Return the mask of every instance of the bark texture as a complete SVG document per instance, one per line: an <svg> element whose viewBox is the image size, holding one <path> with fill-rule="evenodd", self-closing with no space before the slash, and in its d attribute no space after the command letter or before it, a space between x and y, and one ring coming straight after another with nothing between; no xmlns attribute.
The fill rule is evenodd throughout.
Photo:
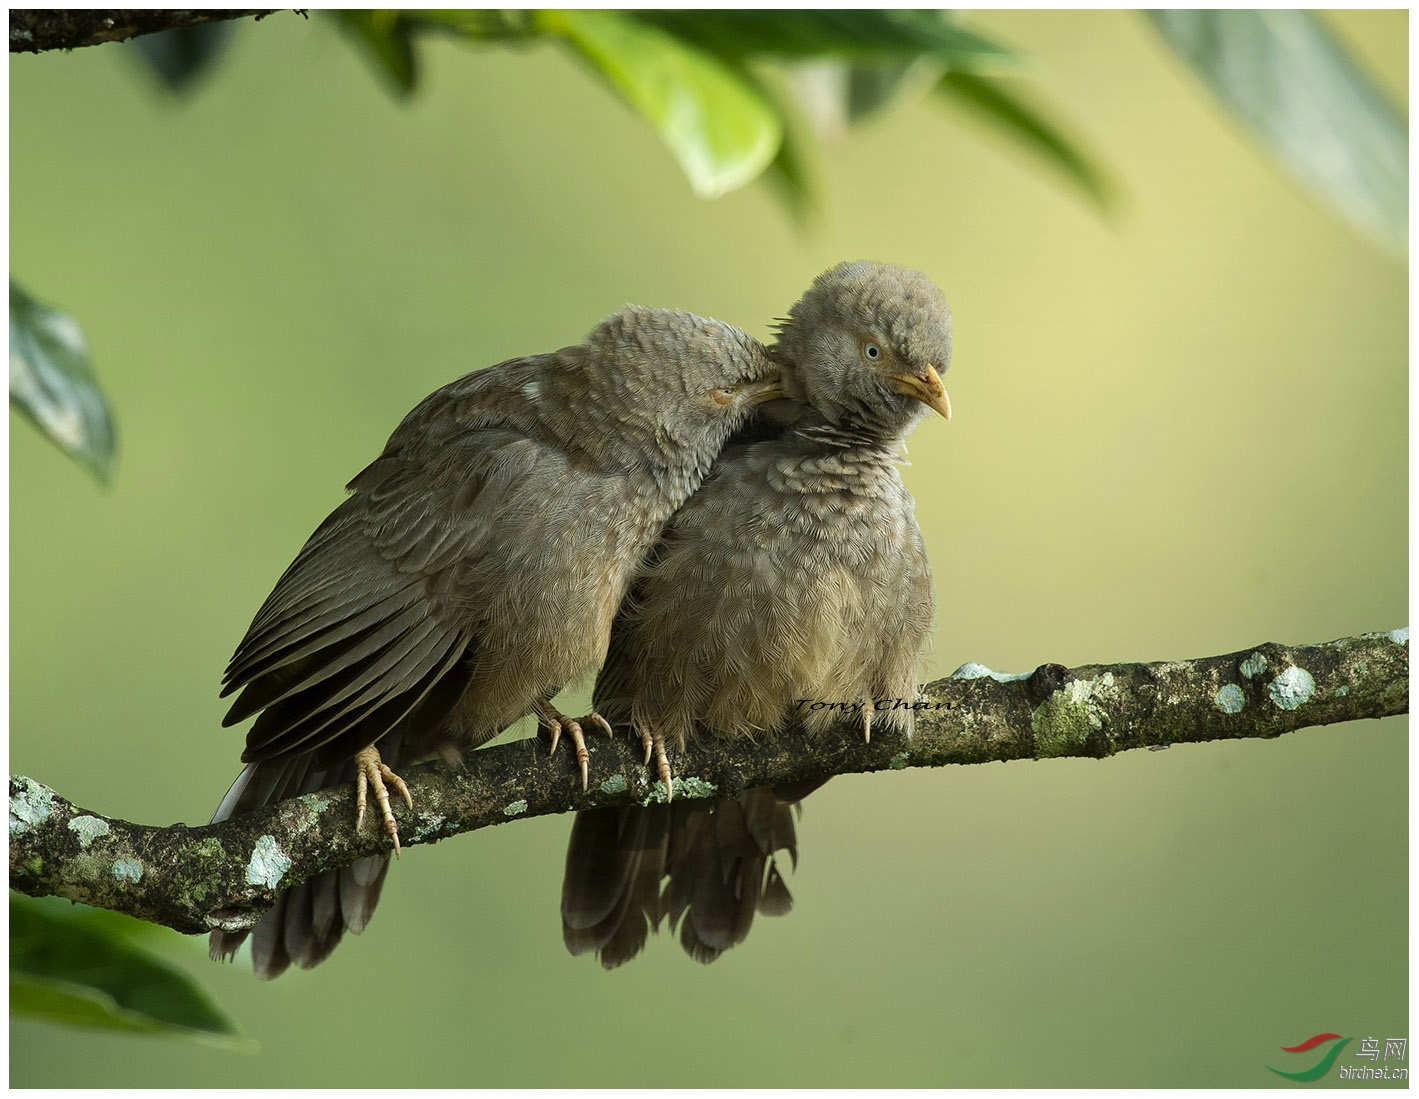
<svg viewBox="0 0 1419 1099"><path fill-rule="evenodd" d="M194 10L11 9L9 13L10 52L37 53L57 49L71 49L124 40L140 35L213 22L253 16L260 19L277 9L217 10L198 9Z"/></svg>
<svg viewBox="0 0 1419 1099"><path fill-rule="evenodd" d="M1082 666L1043 665L1030 674L1006 675L973 663L922 688L919 698L877 700L877 707L916 706L916 733L911 739L883 734L864 744L849 700L804 699L800 709L838 704L845 714L841 732L808 737L794 727L748 740L701 739L674 762L676 798L734 797L745 789L881 770L1072 756L1105 757L1124 750L1214 740L1278 736L1301 728L1408 713L1408 629L1293 647L1268 643L1227 655L1185 661ZM319 872L386 849L389 843L372 814L356 835L353 785L308 794L217 825L149 827L82 810L30 777L10 776L10 878L12 888L33 896L58 895L191 933L248 928L273 904L279 891ZM405 844L411 846L526 817L663 800L665 790L630 739L590 738L592 787L583 795L573 753L564 751L548 762L545 743L534 738L470 753L462 770L433 761L404 771L417 808L394 805Z"/></svg>

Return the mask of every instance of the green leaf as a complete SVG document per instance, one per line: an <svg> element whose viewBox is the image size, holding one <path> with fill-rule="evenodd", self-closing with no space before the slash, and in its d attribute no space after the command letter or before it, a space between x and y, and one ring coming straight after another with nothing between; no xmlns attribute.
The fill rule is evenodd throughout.
<svg viewBox="0 0 1419 1099"><path fill-rule="evenodd" d="M503 41L513 41L535 37L540 33L534 25L532 13L526 10L508 9L402 9L400 15L401 21L408 21L435 30L450 32L467 38Z"/></svg>
<svg viewBox="0 0 1419 1099"><path fill-rule="evenodd" d="M10 908L11 1014L31 1016L69 1025L171 1034L242 1045L233 1022L190 977L130 943L137 934L111 918L91 919L60 912L54 906L12 895Z"/></svg>
<svg viewBox="0 0 1419 1099"><path fill-rule="evenodd" d="M1165 41L1197 70L1216 96L1262 140L1295 177L1355 227L1392 247L1405 248L1408 228L1408 147L1406 122L1360 70L1314 15L1304 11L1203 10L1150 12L1150 18Z"/></svg>
<svg viewBox="0 0 1419 1099"><path fill-rule="evenodd" d="M109 481L115 450L115 437L109 409L96 381L83 334L73 317L32 300L12 279L10 286L10 383L12 404L58 445L90 469L103 484Z"/></svg>
<svg viewBox="0 0 1419 1099"><path fill-rule="evenodd" d="M637 18L606 10L537 12L537 26L566 40L624 99L649 120L679 162L696 194L711 199L752 181L773 159L782 139L781 122L775 112L749 83L718 59Z"/></svg>
<svg viewBox="0 0 1419 1099"><path fill-rule="evenodd" d="M763 175L800 231L805 231L822 220L824 202L818 144L814 139L811 126L796 103L793 89L780 69L748 70L745 75L775 107L782 122L783 134L778 151Z"/></svg>
<svg viewBox="0 0 1419 1099"><path fill-rule="evenodd" d="M896 97L917 73L921 63L903 63L867 65L854 65L847 71L846 112L849 122L856 123L875 113Z"/></svg>
<svg viewBox="0 0 1419 1099"><path fill-rule="evenodd" d="M946 67L928 58L908 63L855 65L829 55L817 60L801 62L781 69L793 100L819 138L831 144L844 141L852 125L860 123L907 89L919 93L930 87Z"/></svg>
<svg viewBox="0 0 1419 1099"><path fill-rule="evenodd" d="M413 23L401 18L399 10L385 9L332 11L342 27L364 46L368 55L398 94L406 95L412 92L417 83L418 65L412 42Z"/></svg>
<svg viewBox="0 0 1419 1099"><path fill-rule="evenodd" d="M995 130L1008 136L1035 153L1058 170L1101 209L1109 209L1113 202L1114 188L1100 168L1053 124L1016 92L1008 90L1004 80L984 78L970 73L947 72L935 86L941 95L977 113Z"/></svg>
<svg viewBox="0 0 1419 1099"><path fill-rule="evenodd" d="M1015 66L1018 59L1011 51L963 30L930 11L827 10L823 11L635 11L635 17L724 57L767 57L789 60L835 55L855 60L874 61L908 61L929 54L957 69L976 70Z"/></svg>

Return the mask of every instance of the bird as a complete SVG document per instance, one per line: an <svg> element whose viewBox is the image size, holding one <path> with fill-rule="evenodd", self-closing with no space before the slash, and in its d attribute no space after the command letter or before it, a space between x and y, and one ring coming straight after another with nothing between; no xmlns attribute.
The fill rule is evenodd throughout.
<svg viewBox="0 0 1419 1099"><path fill-rule="evenodd" d="M695 736L750 737L796 720L814 734L852 714L867 740L875 728L912 733L916 662L935 615L931 571L912 501L896 467L906 436L930 410L952 417L941 374L951 361L952 320L944 295L924 274L897 265L860 261L826 270L780 323L769 353L779 366L785 398L764 405L721 453L702 486L673 516L638 576L613 626L609 653L593 690L593 706L614 725L637 733L670 801L674 785L666 748ZM706 963L746 936L755 910L779 914L791 903L773 858L775 850L798 854L790 812L816 784L746 790L736 799L579 811L569 840L561 907L565 944L574 955L593 949L608 969L633 957L662 918L681 922L682 946ZM828 701L839 706L806 707L804 701Z"/></svg>
<svg viewBox="0 0 1419 1099"><path fill-rule="evenodd" d="M933 624L934 609L931 568L909 494L897 469L907 433L932 409L949 421L952 409L940 376L951 364L951 312L942 291L921 272L892 264L857 260L824 271L779 324L769 355L780 368L784 398L763 406L761 421L725 447L699 490L674 514L645 563L613 626L610 648L592 694L596 712L637 732L669 796L674 792L666 748L697 735L745 736L782 727L795 715L810 734L835 724L848 709L869 741L875 725L911 734L917 658ZM841 704L803 707L801 699Z"/></svg>
<svg viewBox="0 0 1419 1099"><path fill-rule="evenodd" d="M507 361L463 376L426 397L401 421L379 456L348 483L348 497L319 525L262 604L226 669L222 696L241 691L222 723L229 726L258 714L246 735L243 770L213 814L217 822L284 798L354 779L357 785L357 830L362 826L370 790L396 855L400 845L389 789L413 806L407 786L394 768L439 754L453 761L531 712L556 741L566 731L576 750L584 790L589 759L581 723L610 728L595 712L578 721L559 712L550 701L565 685L595 673L607 651L612 620L636 571L673 512L699 486L723 444L759 403L781 396L777 368L761 343L735 327L686 312L630 305L598 324L580 345ZM253 953L258 974L274 977L293 961L306 968L325 958L346 930L359 932L374 909L387 867L387 851L288 889L254 930ZM248 933L215 931L208 944L214 960L231 956Z"/></svg>

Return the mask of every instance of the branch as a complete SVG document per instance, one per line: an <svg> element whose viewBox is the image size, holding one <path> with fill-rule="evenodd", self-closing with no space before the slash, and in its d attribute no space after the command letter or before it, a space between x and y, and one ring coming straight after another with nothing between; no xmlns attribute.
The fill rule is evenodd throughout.
<svg viewBox="0 0 1419 1099"><path fill-rule="evenodd" d="M9 14L10 52L40 52L57 49L70 49L123 40L141 35L213 22L254 16L259 20L277 9L233 10L105 10L73 9L11 10Z"/></svg>
<svg viewBox="0 0 1419 1099"><path fill-rule="evenodd" d="M880 770L1070 756L1106 757L1122 750L1215 740L1276 736L1305 727L1408 713L1408 628L1309 646L1264 645L1229 655L1179 662L1064 667L1048 663L1025 675L1002 675L973 663L923 688L918 700L880 700L876 706L916 705L918 730L911 740L883 734L864 744L859 719L837 734L807 738L793 728L749 740L706 737L691 745L676 771L676 797L733 797L748 788ZM133 824L80 809L27 776L10 776L10 879L12 888L33 896L58 895L192 933L249 928L274 902L277 892L325 870L388 850L388 840L375 826L355 834L353 784L292 799L217 825L157 827ZM470 753L461 771L435 760L404 771L417 808L395 807L405 845L425 843L519 818L664 800L664 788L643 764L642 749L627 738L591 740L593 788L582 793L570 752L549 763L542 740L532 738ZM832 700L805 700L803 708Z"/></svg>

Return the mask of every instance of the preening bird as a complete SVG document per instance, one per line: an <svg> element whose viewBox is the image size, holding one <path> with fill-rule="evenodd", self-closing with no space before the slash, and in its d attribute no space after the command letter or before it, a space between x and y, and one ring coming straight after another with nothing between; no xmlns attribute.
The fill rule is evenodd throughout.
<svg viewBox="0 0 1419 1099"><path fill-rule="evenodd" d="M681 312L629 306L597 326L582 344L507 362L466 375L425 398L396 429L380 456L349 483L350 496L318 527L262 605L226 670L223 695L241 691L223 724L258 715L247 735L244 770L220 804L213 821L335 783L357 781L361 824L369 786L397 853L399 840L388 787L409 801L409 792L393 768L436 754L456 756L533 712L556 738L565 730L576 747L584 789L588 758L581 723L556 711L550 700L562 687L594 672L605 658L612 621L634 574L670 516L698 487L724 443L758 403L779 396L776 367L759 343L730 325ZM346 929L360 931L377 901L387 861L375 856L287 891L254 931L254 963L264 977L323 960ZM213 958L231 955L247 934L217 931L210 938Z"/></svg>

